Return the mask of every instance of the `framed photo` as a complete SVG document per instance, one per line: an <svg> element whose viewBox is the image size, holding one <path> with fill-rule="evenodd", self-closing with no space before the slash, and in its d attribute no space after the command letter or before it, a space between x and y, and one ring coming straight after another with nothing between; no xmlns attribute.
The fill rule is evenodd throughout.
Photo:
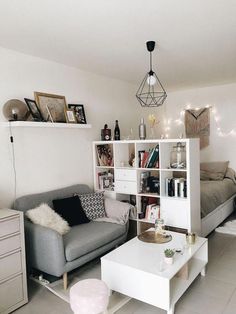
<svg viewBox="0 0 236 314"><path fill-rule="evenodd" d="M25 101L29 110L31 115L32 115L34 121L44 121L44 119L40 110L39 109L35 100L27 99L29 98L24 98Z"/></svg>
<svg viewBox="0 0 236 314"><path fill-rule="evenodd" d="M44 120L47 121L60 122L65 123L66 121L65 111L66 105L66 101L65 96L50 94L39 92L34 92L36 103L37 103L42 114Z"/></svg>
<svg viewBox="0 0 236 314"><path fill-rule="evenodd" d="M77 120L73 109L65 109L65 111L66 119L67 123L77 123Z"/></svg>
<svg viewBox="0 0 236 314"><path fill-rule="evenodd" d="M86 118L84 108L85 107L81 104L68 104L68 108L74 110L76 118L78 123L82 124L86 124L87 122L86 123Z"/></svg>
<svg viewBox="0 0 236 314"><path fill-rule="evenodd" d="M159 205L158 205L150 204L152 205L148 205L146 209L146 219L151 220L149 221L155 222L155 221L158 217L159 209Z"/></svg>

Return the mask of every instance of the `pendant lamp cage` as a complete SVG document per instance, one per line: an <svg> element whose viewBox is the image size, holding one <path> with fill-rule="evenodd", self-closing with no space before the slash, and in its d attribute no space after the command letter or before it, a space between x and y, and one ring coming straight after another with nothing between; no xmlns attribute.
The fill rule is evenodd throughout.
<svg viewBox="0 0 236 314"><path fill-rule="evenodd" d="M140 85L136 94L136 97L140 104L144 107L156 107L161 106L164 102L167 96L167 94L164 88L156 74L153 70L152 67L152 53L155 47L155 42L153 41L148 41L146 44L148 50L150 54L150 70L145 76Z"/></svg>

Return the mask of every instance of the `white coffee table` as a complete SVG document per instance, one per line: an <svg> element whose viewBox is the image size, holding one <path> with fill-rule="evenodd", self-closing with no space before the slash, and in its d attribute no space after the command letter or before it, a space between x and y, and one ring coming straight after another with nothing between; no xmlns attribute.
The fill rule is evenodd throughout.
<svg viewBox="0 0 236 314"><path fill-rule="evenodd" d="M121 301L119 308L133 298L157 307L166 310L168 314L173 314L174 310L175 304L187 289L200 272L204 277L205 273L205 267L208 261L208 242L206 238L197 237L195 244L186 247L185 235L173 232L169 232L172 236L172 241L165 244L159 244L147 243L140 241L137 237L129 241L101 258L101 265L102 279L112 291L118 292L127 296L123 303ZM182 253L175 253L174 262L171 266L164 263L164 256L163 251L167 248L182 249ZM175 276L182 268L188 262L189 275L187 279L180 278Z"/></svg>

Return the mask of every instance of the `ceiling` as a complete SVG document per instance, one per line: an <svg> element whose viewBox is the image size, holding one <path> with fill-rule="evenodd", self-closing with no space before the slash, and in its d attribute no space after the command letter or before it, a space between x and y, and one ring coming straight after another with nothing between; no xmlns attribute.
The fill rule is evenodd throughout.
<svg viewBox="0 0 236 314"><path fill-rule="evenodd" d="M0 46L62 63L88 71L131 82L138 86L148 68L148 55L145 45L146 40L154 40L158 43L153 56L154 62L154 69L167 90L227 83L236 81L236 0L230 0L134 0L10 0L0 0Z"/></svg>

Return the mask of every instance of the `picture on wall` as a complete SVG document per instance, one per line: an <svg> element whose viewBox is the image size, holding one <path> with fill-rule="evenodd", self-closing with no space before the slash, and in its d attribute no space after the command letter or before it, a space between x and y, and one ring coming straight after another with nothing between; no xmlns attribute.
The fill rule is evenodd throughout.
<svg viewBox="0 0 236 314"><path fill-rule="evenodd" d="M186 137L189 138L200 138L200 149L207 147L209 145L210 127L210 108L202 108L198 110L196 109L191 109L185 110L185 125Z"/></svg>
<svg viewBox="0 0 236 314"><path fill-rule="evenodd" d="M66 121L65 111L66 105L66 101L65 96L50 94L39 92L34 92L36 103L37 103L42 114L43 118L45 121L58 122L65 123Z"/></svg>
<svg viewBox="0 0 236 314"><path fill-rule="evenodd" d="M87 122L86 123L86 118L84 108L85 107L81 104L68 104L68 108L71 109L73 109L75 113L76 118L78 123L82 124L86 124Z"/></svg>

